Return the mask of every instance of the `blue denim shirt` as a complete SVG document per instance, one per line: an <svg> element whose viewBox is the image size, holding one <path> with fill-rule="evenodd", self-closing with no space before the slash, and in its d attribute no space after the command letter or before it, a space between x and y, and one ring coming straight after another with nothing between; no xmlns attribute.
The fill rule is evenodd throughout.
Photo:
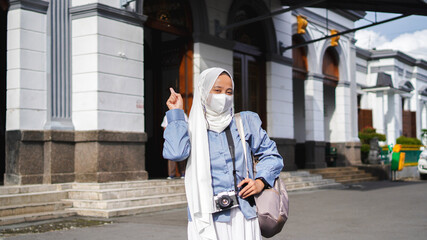
<svg viewBox="0 0 427 240"><path fill-rule="evenodd" d="M252 112L241 112L242 121L244 126L247 154L249 173L249 177L253 179L262 178L272 187L275 180L279 175L283 167L283 160L277 150L275 142L270 139L265 131L261 127L261 121L258 115ZM226 191L234 190L233 165L225 131L218 133L208 130L209 150L210 153L212 184L214 195ZM167 112L166 114L169 125L165 128L164 137L165 141L163 151L163 158L176 161L181 161L187 158L190 154L191 146L188 131L188 125L185 119L183 110L175 109ZM236 124L234 118L230 124L230 128L235 147L235 152L237 176L237 184L246 177L245 159L243 153L243 148ZM251 219L256 217L256 207L249 204L248 201L239 197L239 207L246 219ZM221 222L230 222L230 210L213 214L213 220ZM256 166L256 177L253 176L251 156L250 150L260 160Z"/></svg>

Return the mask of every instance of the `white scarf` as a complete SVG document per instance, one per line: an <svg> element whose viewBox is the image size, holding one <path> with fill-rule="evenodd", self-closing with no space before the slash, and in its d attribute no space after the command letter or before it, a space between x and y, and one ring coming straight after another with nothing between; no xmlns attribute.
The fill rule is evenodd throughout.
<svg viewBox="0 0 427 240"><path fill-rule="evenodd" d="M191 146L191 152L187 163L186 170L185 184L187 201L191 217L195 224L197 230L201 239L211 239L216 240L217 238L213 222L212 214L214 210L213 193L210 162L209 145L208 140L207 125L214 126L217 132L221 128L225 129L231 122L233 111L227 111L229 117L223 115L215 117L210 111L206 105L207 98L216 80L224 71L231 76L225 69L219 68L210 68L201 73L195 89L193 103L188 122L189 126L189 131Z"/></svg>

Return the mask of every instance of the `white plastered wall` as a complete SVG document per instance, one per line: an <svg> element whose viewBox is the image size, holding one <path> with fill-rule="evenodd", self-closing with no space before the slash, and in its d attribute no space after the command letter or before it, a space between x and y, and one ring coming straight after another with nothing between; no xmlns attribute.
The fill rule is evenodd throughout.
<svg viewBox="0 0 427 240"><path fill-rule="evenodd" d="M273 62L267 62L267 77L266 75L267 83L267 131L270 137L282 138L286 138L290 139L294 138L293 123L293 101L292 78L292 67Z"/></svg>
<svg viewBox="0 0 427 240"><path fill-rule="evenodd" d="M322 79L312 75L309 75L308 79L304 81L305 87L305 97L306 119L306 141L324 141L324 117L323 94L323 83Z"/></svg>
<svg viewBox="0 0 427 240"><path fill-rule="evenodd" d="M143 71L143 39L144 35L142 27L96 16L72 20L72 46L73 112L73 122L76 130L101 130L137 132L144 132Z"/></svg>
<svg viewBox="0 0 427 240"><path fill-rule="evenodd" d="M7 99L6 130L43 130L46 119L47 100L46 89L46 15L40 13L19 9L15 9L8 12L7 41Z"/></svg>
<svg viewBox="0 0 427 240"><path fill-rule="evenodd" d="M295 138L294 134L293 101L292 71L292 67L281 63L273 62L266 62L266 78L267 104L267 131L270 137L291 139ZM288 13L277 15L272 18L275 30L276 38L277 42L281 42L286 46L290 46L292 43L292 15L289 11ZM283 8L276 0L272 5L273 11ZM285 57L292 58L292 51L288 50L281 54Z"/></svg>

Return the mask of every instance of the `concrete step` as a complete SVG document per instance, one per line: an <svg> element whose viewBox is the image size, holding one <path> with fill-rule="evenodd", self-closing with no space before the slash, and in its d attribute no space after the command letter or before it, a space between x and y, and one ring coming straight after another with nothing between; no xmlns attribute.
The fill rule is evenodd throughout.
<svg viewBox="0 0 427 240"><path fill-rule="evenodd" d="M143 213L183 207L187 206L185 191L184 180L180 179L176 180L154 180L104 183L73 183L66 185L48 185L20 186L3 188L3 195L0 195L0 202L2 207L0 210L5 217L1 217L2 221L9 223L31 220L40 220L54 218L64 213L63 209L65 208L65 212L84 216L105 217L105 218ZM325 179L319 174L312 174L308 171L296 171L294 172L282 172L280 176L285 183L289 192L313 190L327 188L338 188L343 186L330 179ZM62 201L63 205L57 203ZM10 218L14 216L18 218Z"/></svg>
<svg viewBox="0 0 427 240"><path fill-rule="evenodd" d="M62 211L56 211L46 212L36 213L17 215L9 216L0 218L0 226L3 225L7 225L20 223L27 222L39 221L51 219L63 218L70 217L76 215L75 211L69 210L64 210Z"/></svg>
<svg viewBox="0 0 427 240"><path fill-rule="evenodd" d="M75 212L81 216L87 216L100 217L109 218L119 216L133 215L143 213L153 212L166 210L187 207L187 201L181 201L183 202L178 202L166 204L160 204L144 206L132 207L116 209L96 209L76 208L72 208L68 211Z"/></svg>
<svg viewBox="0 0 427 240"><path fill-rule="evenodd" d="M72 207L72 203L68 202L62 202L58 201L58 202L36 203L32 203L21 205L1 206L0 209L0 218L10 216L16 215L31 214L43 212L51 212L60 210L64 210L66 208Z"/></svg>
<svg viewBox="0 0 427 240"><path fill-rule="evenodd" d="M133 207L137 207L153 205L168 204L179 202L186 202L186 197L185 193L176 193L174 194L169 194L149 196L145 197L131 198L120 199L104 200L84 200L68 199L63 201L71 203L73 208L88 209L102 209L106 210L111 209L119 209Z"/></svg>
<svg viewBox="0 0 427 240"><path fill-rule="evenodd" d="M336 182L332 179L327 179L323 178L321 174L313 174L308 171L303 171L299 171L289 172L282 172L280 176L282 180L285 184L288 192L305 191L321 189L330 188L342 188L342 184Z"/></svg>
<svg viewBox="0 0 427 240"><path fill-rule="evenodd" d="M299 171L282 172L280 173L280 177L282 178L295 177L299 177L310 176L312 175L309 171L297 170Z"/></svg>
<svg viewBox="0 0 427 240"><path fill-rule="evenodd" d="M286 189L290 191L291 190L313 186L318 186L331 184L335 184L335 181L328 179L322 179L324 180L312 181L303 181L287 183L284 185L286 185Z"/></svg>
<svg viewBox="0 0 427 240"><path fill-rule="evenodd" d="M287 177L285 178L281 177L282 180L285 184L294 182L311 181L318 181L323 179L321 175L313 175L315 174L308 176L301 176Z"/></svg>
<svg viewBox="0 0 427 240"><path fill-rule="evenodd" d="M38 203L55 202L68 198L68 193L65 191L51 191L49 192L38 192L22 193L16 194L0 195L0 206L8 206L21 205Z"/></svg>
<svg viewBox="0 0 427 240"><path fill-rule="evenodd" d="M164 194L179 193L185 193L185 187L183 183L179 184L167 185L136 188L126 188L108 189L94 190L74 189L68 191L68 198L71 199L103 200L118 199L127 198L131 198L149 196Z"/></svg>
<svg viewBox="0 0 427 240"><path fill-rule="evenodd" d="M0 189L0 196L4 195L19 194L31 193L46 192L59 191L64 190L71 189L72 185L73 184L70 183L66 184L51 184L27 185L23 185L1 186Z"/></svg>
<svg viewBox="0 0 427 240"><path fill-rule="evenodd" d="M138 181L120 182L98 183L73 183L72 186L73 189L86 190L95 190L112 189L135 188L151 187L158 186L162 186L175 185L184 184L184 179L175 179L171 180L150 180Z"/></svg>
<svg viewBox="0 0 427 240"><path fill-rule="evenodd" d="M315 169L311 169L307 170L311 173L318 174L320 174L334 172L338 172L342 171L346 172L349 171L356 171L360 170L356 167L330 167L328 168Z"/></svg>
<svg viewBox="0 0 427 240"><path fill-rule="evenodd" d="M336 182L348 184L350 183L354 183L366 181L374 181L378 180L378 178L371 176L373 175L362 170L360 170L356 167L342 167L340 168L334 168L318 169L314 169L308 170L312 173L315 173L320 174L325 178L330 179L334 179Z"/></svg>
<svg viewBox="0 0 427 240"><path fill-rule="evenodd" d="M356 171L342 171L336 172L322 173L322 176L325 178L332 178L346 176L358 175L362 175L366 174L366 172L362 170L358 170Z"/></svg>

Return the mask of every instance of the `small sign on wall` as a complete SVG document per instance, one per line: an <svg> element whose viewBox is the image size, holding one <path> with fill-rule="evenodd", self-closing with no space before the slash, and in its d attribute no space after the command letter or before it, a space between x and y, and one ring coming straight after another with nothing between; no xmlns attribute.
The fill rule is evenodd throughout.
<svg viewBox="0 0 427 240"><path fill-rule="evenodd" d="M143 100L139 99L136 101L136 108L139 109L143 109L144 107Z"/></svg>

